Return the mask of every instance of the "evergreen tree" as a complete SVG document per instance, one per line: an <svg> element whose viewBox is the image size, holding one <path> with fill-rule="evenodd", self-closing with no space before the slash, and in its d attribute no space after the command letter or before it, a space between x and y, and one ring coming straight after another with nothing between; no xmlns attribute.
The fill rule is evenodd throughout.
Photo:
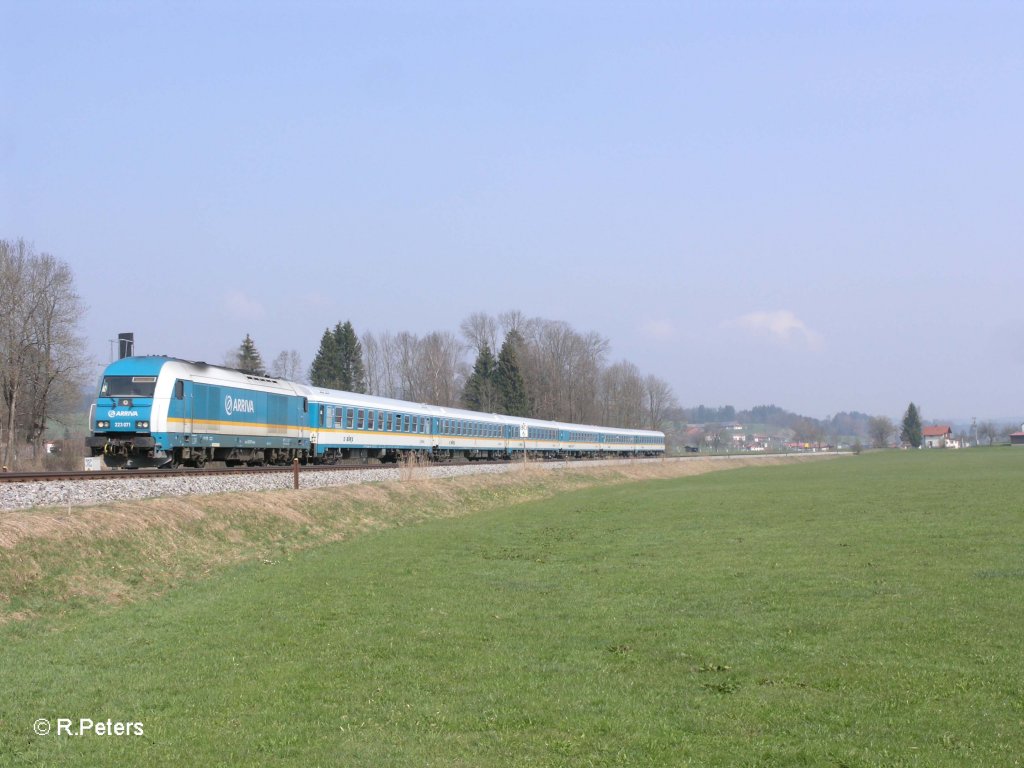
<svg viewBox="0 0 1024 768"><path fill-rule="evenodd" d="M339 353L335 336L330 329L325 329L318 351L312 363L309 374L311 384L315 386L334 389L340 388L341 374L341 367L339 361Z"/></svg>
<svg viewBox="0 0 1024 768"><path fill-rule="evenodd" d="M366 389L365 369L362 357L362 347L350 322L338 323L333 330L325 329L318 351L313 361L310 371L310 381L315 386L360 393L365 393Z"/></svg>
<svg viewBox="0 0 1024 768"><path fill-rule="evenodd" d="M919 411L912 401L908 407L902 421L901 440L915 448L919 448L922 443L922 426Z"/></svg>
<svg viewBox="0 0 1024 768"><path fill-rule="evenodd" d="M366 380L362 346L357 337L350 321L344 323L336 325L334 332L335 341L338 355L341 382L338 388L347 391L359 393L366 393Z"/></svg>
<svg viewBox="0 0 1024 768"><path fill-rule="evenodd" d="M498 392L499 410L505 414L513 416L528 416L529 404L526 392L525 383L518 362L519 351L524 343L523 337L517 330L513 329L507 334L499 354L497 369L495 380Z"/></svg>
<svg viewBox="0 0 1024 768"><path fill-rule="evenodd" d="M246 334L237 354L237 366L239 370L250 374L263 376L266 375L266 369L260 354L249 334Z"/></svg>
<svg viewBox="0 0 1024 768"><path fill-rule="evenodd" d="M480 350L472 373L466 381L462 397L463 404L467 409L482 412L493 412L499 408L499 402L497 382L497 375L498 365L488 345L484 343Z"/></svg>

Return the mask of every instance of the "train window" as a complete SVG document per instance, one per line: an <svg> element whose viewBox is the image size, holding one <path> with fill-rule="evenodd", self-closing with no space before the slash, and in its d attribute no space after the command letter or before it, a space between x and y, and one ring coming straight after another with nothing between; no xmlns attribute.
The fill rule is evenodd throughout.
<svg viewBox="0 0 1024 768"><path fill-rule="evenodd" d="M324 406L320 404L319 409L319 426L323 427L325 418L324 410Z"/></svg>
<svg viewBox="0 0 1024 768"><path fill-rule="evenodd" d="M174 395L175 399L180 400L184 400L184 381L179 379L175 381L174 390Z"/></svg>
<svg viewBox="0 0 1024 768"><path fill-rule="evenodd" d="M107 397L153 397L157 380L155 376L108 376L103 379L100 391L100 396Z"/></svg>
<svg viewBox="0 0 1024 768"><path fill-rule="evenodd" d="M365 413L363 409L358 409L356 416L356 429L361 431L364 427L364 419Z"/></svg>
<svg viewBox="0 0 1024 768"><path fill-rule="evenodd" d="M304 397L302 399L302 412L304 413L308 413L308 398Z"/></svg>
<svg viewBox="0 0 1024 768"><path fill-rule="evenodd" d="M346 428L350 430L353 429L354 421L354 410L350 408L346 408Z"/></svg>
<svg viewBox="0 0 1024 768"><path fill-rule="evenodd" d="M383 431L384 427L384 415L382 411L377 411L376 427L377 431Z"/></svg>
<svg viewBox="0 0 1024 768"><path fill-rule="evenodd" d="M329 427L333 424L334 420L334 407L328 406L326 410L326 417L325 426Z"/></svg>
<svg viewBox="0 0 1024 768"><path fill-rule="evenodd" d="M367 415L365 428L371 431L374 429L375 417L375 412L372 410L368 410Z"/></svg>
<svg viewBox="0 0 1024 768"><path fill-rule="evenodd" d="M385 431L391 432L393 425L393 415L390 411L386 415L385 427Z"/></svg>
<svg viewBox="0 0 1024 768"><path fill-rule="evenodd" d="M404 415L404 432L411 432L410 424L410 420L412 418L408 415Z"/></svg>
<svg viewBox="0 0 1024 768"><path fill-rule="evenodd" d="M428 426L427 418L420 416L419 419L419 432L422 434L426 434L428 431L427 424Z"/></svg>

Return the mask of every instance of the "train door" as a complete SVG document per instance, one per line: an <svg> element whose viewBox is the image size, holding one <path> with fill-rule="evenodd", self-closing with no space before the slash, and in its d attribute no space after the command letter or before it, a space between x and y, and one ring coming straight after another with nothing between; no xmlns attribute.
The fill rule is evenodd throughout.
<svg viewBox="0 0 1024 768"><path fill-rule="evenodd" d="M297 424L297 434L300 445L303 445L307 437L311 437L309 426L309 403L307 397L300 397L298 405L298 412L296 420Z"/></svg>
<svg viewBox="0 0 1024 768"><path fill-rule="evenodd" d="M169 418L167 426L168 433L181 432L177 435L171 435L170 445L176 445L188 447L193 445L194 420L194 391L193 382L176 378L174 386L173 397L168 412ZM181 425L178 429L174 428L174 421Z"/></svg>

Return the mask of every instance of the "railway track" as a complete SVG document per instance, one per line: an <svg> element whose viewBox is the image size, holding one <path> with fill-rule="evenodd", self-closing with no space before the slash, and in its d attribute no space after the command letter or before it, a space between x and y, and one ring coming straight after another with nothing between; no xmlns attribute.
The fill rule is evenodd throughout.
<svg viewBox="0 0 1024 768"><path fill-rule="evenodd" d="M221 475L236 475L278 473L294 474L293 466L247 466L243 467L215 467L175 469L147 469L83 471L37 472L0 472L0 484L67 481L156 479L210 477ZM370 469L393 469L402 466L394 464L339 464L337 465L312 465L300 466L299 470L300 474L315 472L364 471ZM468 466L478 462L448 462L443 464L432 464L423 466ZM501 463L490 462L497 466Z"/></svg>
<svg viewBox="0 0 1024 768"><path fill-rule="evenodd" d="M294 474L296 468L290 465L280 466L265 465L259 466L187 468L167 469L134 469L87 471L27 472L0 472L0 484L68 481L129 480L212 477L220 475L275 474ZM403 469L403 464L361 463L348 463L328 465L300 465L299 470L300 476L307 473L364 471L378 469ZM426 468L434 467L509 466L516 461L460 461L428 462L416 466ZM531 459L531 463L542 464L617 460L624 461L657 461L661 458L646 458L598 457L581 459Z"/></svg>

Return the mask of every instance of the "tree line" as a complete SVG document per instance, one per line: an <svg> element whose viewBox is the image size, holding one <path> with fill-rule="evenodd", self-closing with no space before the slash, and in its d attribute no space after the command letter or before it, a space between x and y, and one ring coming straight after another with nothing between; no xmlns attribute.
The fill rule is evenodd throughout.
<svg viewBox="0 0 1024 768"><path fill-rule="evenodd" d="M608 362L609 341L596 332L578 332L565 322L529 317L514 311L495 316L474 312L460 324L461 336L439 330L422 336L408 332L365 332L360 339L349 320L324 330L307 379L313 385L423 403L557 421L637 428L660 429L669 410L678 406L670 384L654 375L643 375L636 365L627 361ZM267 367L249 335L227 362L244 370L295 379L297 352L282 353Z"/></svg>

